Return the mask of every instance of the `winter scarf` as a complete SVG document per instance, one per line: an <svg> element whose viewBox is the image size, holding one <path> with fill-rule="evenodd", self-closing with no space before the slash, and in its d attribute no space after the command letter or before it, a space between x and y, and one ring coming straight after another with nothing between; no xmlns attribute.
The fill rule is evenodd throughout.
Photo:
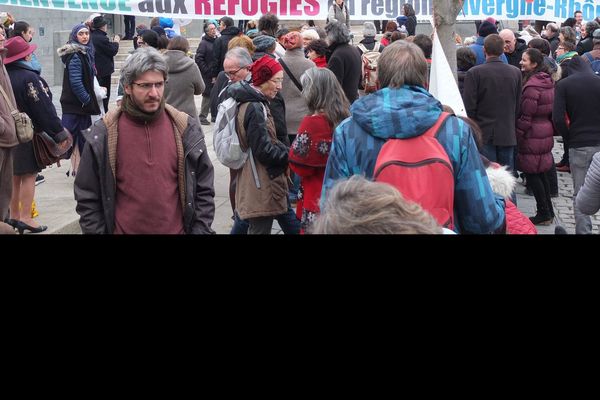
<svg viewBox="0 0 600 400"><path fill-rule="evenodd" d="M165 100L164 95L161 100L160 107L156 111L152 113L148 113L141 110L135 103L128 94L125 94L122 99L121 110L134 120L141 123L150 123L157 119L161 114L164 110L165 106Z"/></svg>

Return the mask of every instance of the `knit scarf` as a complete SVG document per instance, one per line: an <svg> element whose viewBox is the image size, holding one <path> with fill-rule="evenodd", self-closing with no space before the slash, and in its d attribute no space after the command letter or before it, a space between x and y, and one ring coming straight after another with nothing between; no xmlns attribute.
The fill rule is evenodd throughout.
<svg viewBox="0 0 600 400"><path fill-rule="evenodd" d="M138 107L128 94L124 94L121 106L121 110L125 113L131 118L137 122L144 123L151 123L157 119L161 114L164 110L165 104L165 100L164 95L161 100L160 106L155 112L149 113L145 112Z"/></svg>
<svg viewBox="0 0 600 400"><path fill-rule="evenodd" d="M578 54L576 51L572 51L570 52L569 52L557 57L556 60L559 64L564 60L566 59L570 59L577 55Z"/></svg>

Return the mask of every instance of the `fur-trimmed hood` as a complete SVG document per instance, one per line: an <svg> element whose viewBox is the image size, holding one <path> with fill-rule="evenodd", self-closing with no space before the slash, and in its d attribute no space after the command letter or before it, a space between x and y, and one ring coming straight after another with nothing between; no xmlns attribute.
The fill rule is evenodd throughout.
<svg viewBox="0 0 600 400"><path fill-rule="evenodd" d="M514 191L516 184L516 178L508 171L506 166L496 166L490 165L486 170L489 181L492 188L493 192L501 196L505 199L509 199Z"/></svg>
<svg viewBox="0 0 600 400"><path fill-rule="evenodd" d="M79 52L83 54L87 54L87 47L80 44L74 43L68 43L56 49L59 56L63 61L64 63L66 56Z"/></svg>

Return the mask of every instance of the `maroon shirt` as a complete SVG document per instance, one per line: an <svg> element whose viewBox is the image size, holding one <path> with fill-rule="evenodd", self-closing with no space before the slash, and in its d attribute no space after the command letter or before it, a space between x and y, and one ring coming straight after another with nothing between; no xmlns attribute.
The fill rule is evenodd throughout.
<svg viewBox="0 0 600 400"><path fill-rule="evenodd" d="M172 122L165 111L157 120L148 124L140 124L123 113L118 122L118 135L116 166L115 234L184 234L182 208L178 188L178 159Z"/></svg>

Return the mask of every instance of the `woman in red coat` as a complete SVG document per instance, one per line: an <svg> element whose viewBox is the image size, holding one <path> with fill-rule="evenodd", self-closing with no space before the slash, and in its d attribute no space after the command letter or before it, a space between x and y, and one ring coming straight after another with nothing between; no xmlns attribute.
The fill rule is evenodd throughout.
<svg viewBox="0 0 600 400"><path fill-rule="evenodd" d="M554 215L550 194L549 182L545 173L550 169L553 163L552 148L554 143L553 138L552 110L554 99L554 84L547 66L544 62L544 57L539 50L531 48L522 53L521 67L524 82L519 115L516 122L516 131L518 151L517 160L519 170L523 171L536 199L537 211L536 215L530 218L535 225L551 225Z"/></svg>
<svg viewBox="0 0 600 400"><path fill-rule="evenodd" d="M304 72L300 79L303 88L302 95L311 114L304 117L299 127L297 136L290 149L289 156L290 168L301 178L301 182L297 205L297 215L302 225L302 232L307 232L319 211L319 204L325 169L331 146L333 131L340 122L349 116L349 103L340 84L335 76L329 69L313 67Z"/></svg>

